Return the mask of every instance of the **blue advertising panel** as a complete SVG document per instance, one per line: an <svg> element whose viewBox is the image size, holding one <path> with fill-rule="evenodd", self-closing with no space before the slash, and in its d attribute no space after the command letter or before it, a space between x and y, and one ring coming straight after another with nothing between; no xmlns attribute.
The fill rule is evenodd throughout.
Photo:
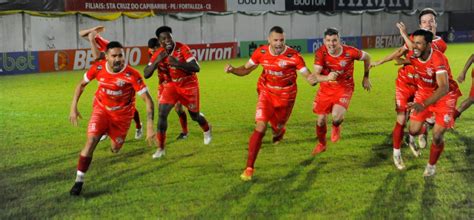
<svg viewBox="0 0 474 220"><path fill-rule="evenodd" d="M32 73L39 72L38 52L9 52L5 53L0 53L0 75L20 74L23 73Z"/></svg>

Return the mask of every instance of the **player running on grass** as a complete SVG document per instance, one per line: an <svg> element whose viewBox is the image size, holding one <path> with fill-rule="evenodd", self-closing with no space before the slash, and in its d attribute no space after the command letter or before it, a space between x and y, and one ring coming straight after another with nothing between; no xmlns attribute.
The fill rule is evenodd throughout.
<svg viewBox="0 0 474 220"><path fill-rule="evenodd" d="M342 44L338 30L329 27L324 33L324 45L319 48L315 53L314 64L314 73L318 76L323 75L327 75L331 73L337 73L337 78L332 81L324 82L320 83L320 87L315 98L314 103L313 112L317 115L316 130L316 134L318 139L318 143L313 150L311 154L315 155L325 151L327 147L326 139L327 127L327 118L330 113L332 116L332 124L331 141L336 142L340 139L341 133L341 125L344 119L344 116L348 108L354 89L354 80L353 76L354 68L354 60L364 61L364 76L362 82L362 86L369 92L371 88L371 84L369 78L370 55L363 51L353 47Z"/></svg>
<svg viewBox="0 0 474 220"><path fill-rule="evenodd" d="M162 66L169 69L170 81L164 84L160 95L159 106L158 135L157 133L158 147L157 151L153 154L152 158L161 158L165 153L165 145L167 125L167 120L169 113L178 101L187 108L192 120L198 122L203 131L204 139L204 144L209 144L212 138L210 126L204 115L200 113L199 87L196 73L201 71L196 59L191 52L189 47L185 44L173 40L171 27L165 26L161 26L155 32L161 46L153 55L149 63L144 70L144 74L146 78L151 76L156 69Z"/></svg>
<svg viewBox="0 0 474 220"><path fill-rule="evenodd" d="M178 140L186 139L188 136L187 117L186 112L185 112L181 103L177 102L174 108L179 118L182 131L178 136L177 139ZM165 65L163 64L158 66L157 70L158 80L159 86L158 84L157 102L158 102L160 98L160 94L162 93L163 89L163 84L168 82L170 79L169 72L169 68ZM150 60L157 49L161 47L157 38L152 38L148 40L148 45L149 51L148 49ZM147 79L153 75L148 75L144 77Z"/></svg>
<svg viewBox="0 0 474 220"><path fill-rule="evenodd" d="M474 102L474 69L473 67L471 74L471 87L469 95L469 97L465 99L455 111L455 118L456 120L459 116L460 118L461 113L468 109ZM459 75L457 79L459 83L461 83L465 81L465 77L468 70L471 65L474 61L474 55L473 53L467 61L463 69Z"/></svg>
<svg viewBox="0 0 474 220"><path fill-rule="evenodd" d="M409 51L407 55L408 60L414 67L418 79L416 80L417 86L414 102L408 104L409 108L413 110L410 120L409 132L413 135L417 135L421 132L423 124L426 119L434 115L435 119L435 124L433 128L433 138L430 151L430 158L423 174L425 176L431 176L435 174L436 164L444 148L444 132L448 129L454 127L454 113L457 100L461 93L456 82L452 79L451 70L447 58L443 53L438 50L434 49L431 45L434 36L432 32L421 29L413 32L413 41L414 49Z"/></svg>
<svg viewBox="0 0 474 220"><path fill-rule="evenodd" d="M155 133L153 126L154 105L146 86L139 72L131 67L125 64L123 47L119 42L113 41L108 43L105 49L105 59L95 63L85 74L83 78L76 87L72 101L69 119L73 125L77 126L78 120L81 116L77 108L78 102L85 88L91 80L96 79L98 82L98 88L94 96L93 109L88 127L86 143L80 154L77 169L77 173L75 183L70 192L71 195L80 195L84 181L84 177L91 163L93 154L101 136L107 132L111 139L111 152L116 153L121 149L126 137L135 109L135 95L137 94L146 102L147 120L147 140L150 145L154 139Z"/></svg>
<svg viewBox="0 0 474 220"><path fill-rule="evenodd" d="M248 156L246 168L240 177L243 181L247 181L251 180L254 172L254 165L264 137L269 121L273 131L273 143L277 143L282 139L286 129L286 124L292 111L297 92L297 87L296 80L297 76L296 71L298 70L312 86L316 84L317 80L306 67L303 59L297 51L285 45L285 37L283 29L279 26L275 26L270 29L268 40L269 45L262 46L256 49L249 60L245 65L238 67L234 67L228 63L225 67L223 71L239 76L244 76L249 74L261 64L264 68L257 84L258 100L255 117L256 124L255 129L249 139ZM335 79L335 74L331 74L332 78L329 76L320 77L320 81Z"/></svg>
<svg viewBox="0 0 474 220"><path fill-rule="evenodd" d="M90 42L92 54L95 61L105 60L105 55L104 53L106 48L109 41L98 34L106 29L102 26L97 26L92 28L79 31L79 35L84 38L85 38ZM138 111L135 108L133 119L135 123L136 130L135 131L135 139L139 139L143 136L142 123L141 123ZM108 135L104 134L101 138L101 141L106 139Z"/></svg>
<svg viewBox="0 0 474 220"><path fill-rule="evenodd" d="M401 147L404 134L404 128L408 119L409 112L407 104L413 100L417 89L415 75L416 77L414 66L410 64L406 64L399 68L396 83L395 100L397 116L395 126L392 133L393 151L393 158L395 166L399 169L404 169L405 167L401 154ZM413 48L412 39L408 36L405 25L401 22L396 24L397 26L406 44L396 50L391 54L379 61L372 63L371 67L377 66L389 61L390 61L407 54L408 50ZM433 9L425 8L419 13L419 27L422 29L428 30L435 35L437 26L436 19L437 13ZM441 37L435 36L431 44L432 47L444 53L447 49L447 45ZM423 125L421 134L418 137L419 148L425 148L427 144L426 140L427 136L426 125ZM417 158L420 154L420 150L415 143L415 138L411 135L409 135L409 146L411 150Z"/></svg>

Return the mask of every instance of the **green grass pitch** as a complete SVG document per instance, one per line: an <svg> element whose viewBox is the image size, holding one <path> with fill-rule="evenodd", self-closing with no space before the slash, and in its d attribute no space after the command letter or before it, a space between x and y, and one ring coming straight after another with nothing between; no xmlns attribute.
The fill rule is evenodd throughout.
<svg viewBox="0 0 474 220"><path fill-rule="evenodd" d="M467 110L457 122L455 129L445 134L446 147L438 163L436 177L425 180L422 175L430 150L424 149L420 158L414 158L406 145L401 149L408 169L399 172L392 163L391 132L395 122L394 101L394 83L398 67L388 63L371 71L372 92L362 90L362 62L357 62L355 74L356 88L344 123L340 143L328 143L328 150L314 158L309 155L316 143L315 132L315 116L312 112L312 104L317 88L310 86L300 78L297 101L288 124L285 139L278 145L271 145L271 133L267 132L256 165L256 170L253 182L241 182L239 176L245 167L248 139L253 129L256 100L256 81L261 69L243 78L223 73L225 63L242 66L247 59L236 59L227 61L202 62L199 76L201 92L201 108L213 127L213 139L211 145L203 146L201 130L195 122L189 121L190 137L183 141L174 141L180 130L178 119L174 112L170 113L166 157L153 161L151 157L155 149L147 146L144 140L134 140L133 122L123 149L119 154L111 154L109 141L101 142L95 152L92 164L87 174L82 196L72 198L68 192L74 181L78 155L86 140L87 123L91 112L92 97L96 89L95 81L88 86L79 103L79 110L85 118L75 128L67 121L74 88L85 71L34 74L0 77L0 219L50 218L61 219L148 218L209 218L213 219L232 218L358 218L362 219L443 218L474 219L474 108ZM474 44L450 44L446 52L455 78L474 49ZM390 53L394 49L369 49L372 59L377 60ZM154 98L156 97L157 75L146 81ZM468 95L471 80L468 76L466 82L460 85L463 94L458 103ZM145 117L144 102L137 98L137 105L143 121ZM306 62L312 71L313 54L304 54Z"/></svg>

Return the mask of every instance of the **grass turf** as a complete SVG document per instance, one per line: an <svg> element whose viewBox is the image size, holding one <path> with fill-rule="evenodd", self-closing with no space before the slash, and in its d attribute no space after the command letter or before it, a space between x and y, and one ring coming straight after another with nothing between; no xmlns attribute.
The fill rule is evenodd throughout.
<svg viewBox="0 0 474 220"><path fill-rule="evenodd" d="M78 154L86 139L87 122L90 115L93 94L97 88L95 82L88 86L79 103L79 109L84 118L78 127L72 127L68 121L69 109L74 88L84 71L33 74L0 77L0 218L164 218L221 218L225 217L248 218L294 218L298 217L319 218L474 218L473 190L474 176L473 154L474 132L474 110L468 109L456 124L456 128L445 135L446 147L438 164L435 178L423 179L422 174L428 159L429 149L424 149L420 158L414 158L407 147L403 146L402 151L407 167L406 171L397 171L392 162L391 133L395 121L394 102L394 83L397 68L390 62L371 71L372 91L367 93L361 88L362 62L357 62L355 74L356 89L342 129L342 139L337 143L330 143L326 152L314 158L309 155L315 144L315 116L312 112L312 103L317 87L311 87L300 78L297 101L287 127L285 138L279 145L271 145L271 133L267 132L256 165L256 170L253 182L241 182L239 176L245 166L248 139L253 129L256 100L256 81L261 68L242 78L223 73L224 63L245 64L245 58L227 61L202 62L199 76L201 92L201 108L213 127L213 142L207 146L203 145L201 130L195 122L189 121L190 137L182 142L173 140L181 131L176 113L170 113L166 156L158 160L151 159L154 148L146 146L145 140L133 140L133 122L123 149L117 156L109 152L110 141L101 142L95 151L92 164L87 174L82 197L71 197L68 192L74 181ZM450 44L447 53L455 78L474 49L474 44ZM366 50L377 60L390 53L393 49ZM157 80L155 75L152 80L147 80L152 96L156 97ZM458 104L469 94L470 80L460 86L465 95L459 99ZM137 105L143 120L145 115L144 103L137 98ZM307 64L312 70L313 54L305 54Z"/></svg>

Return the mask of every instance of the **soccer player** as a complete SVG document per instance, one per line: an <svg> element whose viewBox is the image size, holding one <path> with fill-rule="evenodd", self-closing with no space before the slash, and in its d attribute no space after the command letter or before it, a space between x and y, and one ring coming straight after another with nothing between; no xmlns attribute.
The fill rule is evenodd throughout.
<svg viewBox="0 0 474 220"><path fill-rule="evenodd" d="M408 63L398 69L398 75L396 81L396 85L395 100L397 116L395 126L392 133L393 151L393 159L396 167L401 170L405 168L405 166L401 154L401 146L404 134L404 128L406 125L409 113L407 104L414 99L416 90L415 73L414 67ZM407 44L397 49L391 54L379 61L372 63L370 67L374 67L395 59L407 54L409 49L413 48L412 37L408 36L405 25L401 22L397 24L401 35ZM436 20L437 12L430 8L425 8L420 13L418 18L420 29L428 30L434 34L436 34L436 29L437 25ZM441 37L436 36L431 44L432 47L444 53L447 49L447 45ZM421 133L418 137L418 144L420 148L425 148L427 144L427 127L424 125ZM415 145L415 137L409 134L409 146L415 157L418 157L421 153L419 148Z"/></svg>
<svg viewBox="0 0 474 220"><path fill-rule="evenodd" d="M107 44L105 52L105 60L97 62L86 72L83 78L76 87L73 98L69 117L72 124L77 126L78 122L78 118L82 118L77 108L78 102L85 88L91 80L96 79L98 82L98 88L95 94L92 112L88 127L88 134L86 143L80 154L75 183L70 192L71 195L80 195L84 181L84 177L91 163L93 154L101 136L107 132L111 139L111 152L116 153L121 149L126 137L135 109L135 95L137 94L146 102L147 118L147 140L150 144L155 137L153 126L154 104L139 72L125 64L123 47L119 42L113 41Z"/></svg>
<svg viewBox="0 0 474 220"><path fill-rule="evenodd" d="M105 60L105 52L107 45L110 42L102 37L98 34L106 29L102 26L97 26L92 28L79 31L79 36L86 38L90 42L92 54L95 61ZM135 131L135 139L139 139L143 136L142 123L141 123L138 111L135 108L133 119L135 123L136 130ZM101 138L101 141L106 139L108 135L104 134Z"/></svg>
<svg viewBox="0 0 474 220"><path fill-rule="evenodd" d="M435 124L433 128L433 138L430 151L430 158L423 174L425 177L434 175L437 162L444 148L444 142L443 137L446 130L454 126L454 113L457 100L461 94L457 84L452 78L450 67L446 56L438 50L432 48L431 43L434 36L432 32L421 29L413 32L413 39L414 49L407 54L407 57L413 66L418 77L417 81L417 90L415 96L414 102L408 104L410 109L414 111L410 118L409 132L413 135L419 135L425 120L433 115L435 116Z"/></svg>
<svg viewBox="0 0 474 220"><path fill-rule="evenodd" d="M156 50L149 63L144 70L144 74L145 78L149 78L157 68L169 69L169 82L164 84L160 95L159 106L158 135L157 133L158 146L158 150L152 155L153 159L162 157L165 153L165 145L167 125L167 117L172 109L178 101L187 108L192 120L198 122L204 133L204 144L206 145L210 143L212 139L211 128L204 115L200 113L199 88L197 75L195 74L201 70L196 59L191 52L188 46L180 42L174 42L172 35L172 29L167 26L161 26L156 31L156 35L160 43L161 47Z"/></svg>
<svg viewBox="0 0 474 220"><path fill-rule="evenodd" d="M370 92L371 86L369 75L370 55L363 51L353 47L342 44L340 38L339 31L333 28L328 28L324 33L324 44L315 52L314 65L314 72L317 76L322 75L327 75L333 72L337 73L337 77L334 81L322 82L315 98L314 103L313 112L317 115L316 130L316 134L319 143L313 149L312 154L315 155L325 151L327 146L326 138L327 128L327 120L328 114L332 114L332 124L331 141L336 142L340 139L341 133L341 125L344 119L344 116L348 108L354 89L354 81L353 77L354 67L354 61L359 60L364 62L364 76L362 82L363 88Z"/></svg>
<svg viewBox="0 0 474 220"><path fill-rule="evenodd" d="M256 124L255 129L249 139L248 156L246 168L240 177L244 181L250 181L254 172L254 164L256 159L264 137L268 122L270 122L273 132L273 142L276 143L282 139L286 130L285 126L292 111L297 92L296 80L297 76L296 71L298 70L307 81L312 85L317 83L317 80L306 67L303 59L297 51L285 45L285 37L283 29L278 26L273 26L269 32L268 41L269 45L265 45L256 49L247 63L243 66L235 67L229 64L225 65L224 71L239 76L244 76L249 74L261 64L264 68L257 84L258 88L258 100L255 117ZM323 76L319 81L330 80L328 76ZM335 74L333 74L331 79L335 79Z"/></svg>
<svg viewBox="0 0 474 220"><path fill-rule="evenodd" d="M177 102L174 109L178 115L179 118L182 131L178 136L176 139L178 140L182 140L187 138L188 136L187 117L186 112L185 112L181 103ZM160 95L163 90L163 84L170 80L169 75L169 68L168 68L164 66L160 66L157 68L158 74L158 84L159 82L157 100L159 100ZM154 53L160 46L159 42L157 38L150 38L148 42L149 54L150 60ZM149 74L148 78L152 76L150 75Z"/></svg>
<svg viewBox="0 0 474 220"><path fill-rule="evenodd" d="M474 70L473 68L471 73L472 81L471 88L470 90L469 97L465 99L455 111L455 119L457 119L461 114L463 112L471 106L474 102ZM473 53L467 61L463 69L459 75L457 79L459 83L460 83L464 82L466 74L469 68L474 61L474 55Z"/></svg>

